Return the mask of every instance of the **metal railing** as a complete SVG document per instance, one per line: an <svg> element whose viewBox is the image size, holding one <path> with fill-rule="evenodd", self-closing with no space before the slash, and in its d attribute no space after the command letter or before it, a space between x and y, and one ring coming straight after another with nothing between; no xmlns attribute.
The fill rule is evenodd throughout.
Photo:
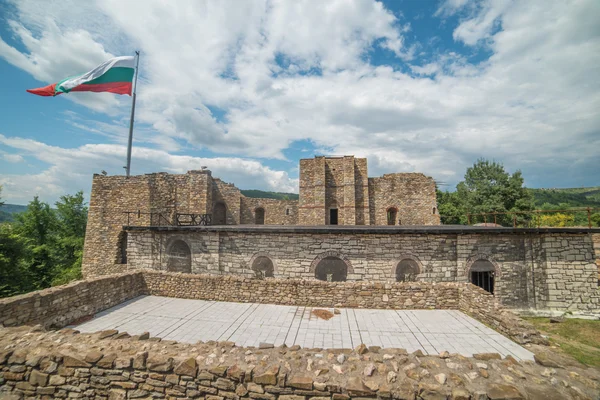
<svg viewBox="0 0 600 400"><path fill-rule="evenodd" d="M583 213L587 214L587 227L592 229L592 214L596 212L600 211L600 208L594 208L588 207L586 208L577 208L557 210L542 210L520 211L497 212L475 213L467 213L467 224L471 225L475 217L483 217L483 223L491 223L498 224L499 217L504 222L507 220L503 216L511 216L512 224L515 229L519 224L528 227L537 227L548 226L542 217L550 214L573 214L573 219L565 222L573 222L573 226L575 226L575 213Z"/></svg>
<svg viewBox="0 0 600 400"><path fill-rule="evenodd" d="M143 212L139 210L137 211L126 211L122 213L127 214L127 226L202 226L211 225L212 219L212 214L176 213L173 220L164 216L161 212Z"/></svg>

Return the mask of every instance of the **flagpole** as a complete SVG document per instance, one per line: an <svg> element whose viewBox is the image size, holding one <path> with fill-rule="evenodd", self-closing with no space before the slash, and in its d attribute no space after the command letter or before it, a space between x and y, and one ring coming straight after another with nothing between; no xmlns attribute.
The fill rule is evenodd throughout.
<svg viewBox="0 0 600 400"><path fill-rule="evenodd" d="M129 134L127 154L126 175L128 178L130 175L131 156L132 150L132 142L134 121L135 107L136 97L137 81L139 65L139 61L140 51L135 51L136 55L136 64L134 84L132 92L132 104L130 122Z"/></svg>

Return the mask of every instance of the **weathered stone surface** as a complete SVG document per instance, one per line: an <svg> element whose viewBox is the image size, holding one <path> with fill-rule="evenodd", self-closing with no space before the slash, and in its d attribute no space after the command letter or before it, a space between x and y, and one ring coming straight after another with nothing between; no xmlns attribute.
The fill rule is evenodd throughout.
<svg viewBox="0 0 600 400"><path fill-rule="evenodd" d="M491 360L495 359L499 360L501 359L501 355L497 353L479 353L477 354L473 354L473 358L477 359L478 360Z"/></svg>
<svg viewBox="0 0 600 400"><path fill-rule="evenodd" d="M419 398L425 400L446 400L448 397L448 390L444 387L439 385L429 384L420 384L419 387Z"/></svg>
<svg viewBox="0 0 600 400"><path fill-rule="evenodd" d="M107 330L99 332L98 335L98 339L103 339L107 338L112 337L118 334L119 332L118 330L110 329L112 330Z"/></svg>
<svg viewBox="0 0 600 400"><path fill-rule="evenodd" d="M541 365L546 367L559 368L563 368L560 364L551 358L551 356L546 353L537 353L539 354L534 354L534 358L537 363Z"/></svg>
<svg viewBox="0 0 600 400"><path fill-rule="evenodd" d="M148 355L148 352L140 352L135 355L133 359L133 368L136 369L146 369L146 363Z"/></svg>
<svg viewBox="0 0 600 400"><path fill-rule="evenodd" d="M450 399L453 400L470 400L471 397L469 391L464 388L454 388L452 390Z"/></svg>
<svg viewBox="0 0 600 400"><path fill-rule="evenodd" d="M277 375L279 371L279 365L273 365L266 370L262 373L255 375L253 381L258 384L269 385L277 385Z"/></svg>
<svg viewBox="0 0 600 400"><path fill-rule="evenodd" d="M354 349L356 353L361 355L366 353L368 350L367 346L363 343L362 343Z"/></svg>
<svg viewBox="0 0 600 400"><path fill-rule="evenodd" d="M525 398L521 393L515 386L504 384L489 384L487 390L487 395L490 400L521 400Z"/></svg>
<svg viewBox="0 0 600 400"><path fill-rule="evenodd" d="M103 368L111 369L114 367L114 363L117 357L117 354L113 353L109 354L105 354L96 364L98 367Z"/></svg>
<svg viewBox="0 0 600 400"><path fill-rule="evenodd" d="M89 363L95 363L100 360L103 356L103 353L99 351L95 350L91 350L93 351L88 352L83 360Z"/></svg>
<svg viewBox="0 0 600 400"><path fill-rule="evenodd" d="M293 388L308 390L312 390L313 388L313 379L309 377L299 376L294 376L287 380L287 385Z"/></svg>
<svg viewBox="0 0 600 400"><path fill-rule="evenodd" d="M174 373L178 375L184 375L188 376L195 377L197 373L197 367L196 358L190 357L180 362L174 369Z"/></svg>
<svg viewBox="0 0 600 400"><path fill-rule="evenodd" d="M48 374L45 374L38 371L34 369L33 371L32 369L30 376L29 381L32 385L41 386L45 386L48 382Z"/></svg>
<svg viewBox="0 0 600 400"><path fill-rule="evenodd" d="M63 365L66 367L91 367L91 364L85 361L75 357L68 355L63 355Z"/></svg>
<svg viewBox="0 0 600 400"><path fill-rule="evenodd" d="M146 366L150 371L163 372L170 372L173 368L173 358L167 357L163 357L156 355L158 356L149 357L146 362Z"/></svg>
<svg viewBox="0 0 600 400"><path fill-rule="evenodd" d="M375 393L370 389L369 389L359 377L350 377L347 382L346 389L349 395L353 397L370 397Z"/></svg>

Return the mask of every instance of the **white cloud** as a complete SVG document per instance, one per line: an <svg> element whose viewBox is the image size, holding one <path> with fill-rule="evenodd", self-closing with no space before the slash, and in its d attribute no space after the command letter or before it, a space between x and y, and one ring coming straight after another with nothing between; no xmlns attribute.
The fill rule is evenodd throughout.
<svg viewBox="0 0 600 400"><path fill-rule="evenodd" d="M110 174L124 174L119 166L125 164L126 146L110 144L92 144L70 149L52 146L33 140L0 135L0 143L47 164L46 168L35 174L3 174L0 178L0 183L3 187L3 199L10 203L27 204L36 194L43 200L53 202L61 195L82 190L89 194L93 174L105 170ZM288 192L298 192L298 180L290 178L287 172L274 170L254 160L222 157L207 158L169 154L165 151L136 146L132 153L132 173L139 174L157 172L183 173L206 166L212 171L213 176L235 184L239 187ZM252 186L246 186L250 181Z"/></svg>
<svg viewBox="0 0 600 400"><path fill-rule="evenodd" d="M175 168L182 156L168 156L167 151L185 151L189 145L224 155L284 159L284 151L296 140L309 140L323 151L368 156L371 175L397 171L421 171L450 183L460 178L466 167L482 156L503 161L510 171L520 167L537 179L568 181L594 164L599 140L600 110L600 2L593 0L554 1L532 0L524 2L451 0L441 5L438 16L460 15L452 37L459 43L488 50L492 57L478 64L470 64L467 57L449 50L420 64L414 47L407 47L404 35L409 28L377 1L331 1L177 2L177 6L160 1L126 1L78 2L73 15L63 11L70 3L56 5L22 0L15 4L19 13L11 17L16 38L22 41L27 51L22 53L0 41L0 56L45 82L66 69L86 68L111 54L129 54L135 47L142 50L137 127L145 132L135 137L145 146L159 147L160 158L179 157L166 164L148 164L148 168ZM84 124L122 147L126 133L127 99L109 95L105 99L94 96L86 106L114 113L114 124ZM376 45L397 57L397 63L410 62L411 75L387 66L372 66L366 56ZM285 179L272 176L250 181L268 187L267 181ZM212 114L213 106L225 111L223 119ZM55 54L75 54L60 61ZM102 165L111 159L105 154L100 157ZM86 157L99 157L97 148ZM66 173L66 166L51 173ZM244 164L246 170L261 170Z"/></svg>
<svg viewBox="0 0 600 400"><path fill-rule="evenodd" d="M4 153L3 155L2 153L2 158L8 162L13 163L19 163L24 161L24 159L21 155L15 154Z"/></svg>

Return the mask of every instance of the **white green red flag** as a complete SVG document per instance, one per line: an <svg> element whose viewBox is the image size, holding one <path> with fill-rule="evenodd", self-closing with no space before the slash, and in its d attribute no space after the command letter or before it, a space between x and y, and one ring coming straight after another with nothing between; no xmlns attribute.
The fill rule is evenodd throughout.
<svg viewBox="0 0 600 400"><path fill-rule="evenodd" d="M44 87L27 90L30 93L42 96L55 96L63 93L76 92L109 92L119 94L132 94L132 85L135 69L135 57L131 56L122 56L108 60L92 70L84 74L68 78L56 83Z"/></svg>

